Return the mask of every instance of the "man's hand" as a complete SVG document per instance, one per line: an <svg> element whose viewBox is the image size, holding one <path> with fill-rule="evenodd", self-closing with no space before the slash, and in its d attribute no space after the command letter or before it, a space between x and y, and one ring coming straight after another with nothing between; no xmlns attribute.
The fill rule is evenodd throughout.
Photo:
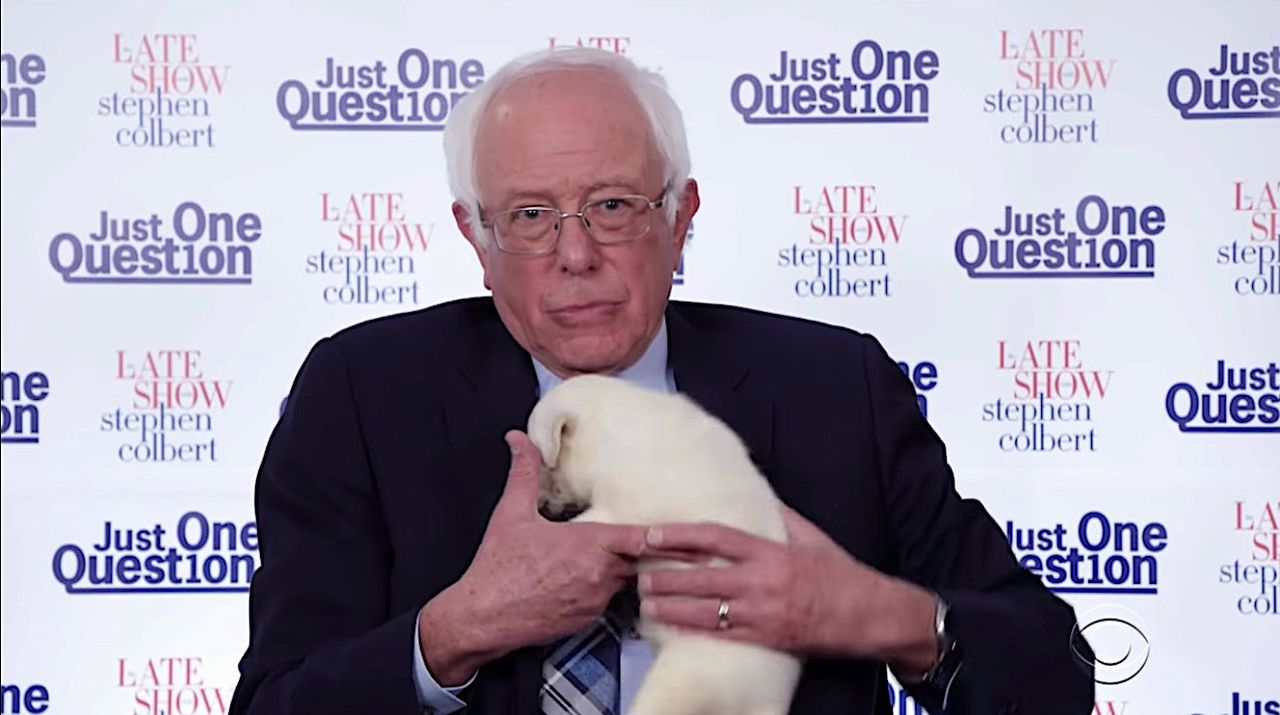
<svg viewBox="0 0 1280 715"><path fill-rule="evenodd" d="M524 432L511 431L505 436L513 457L505 489L495 508L478 551L463 577L423 606L418 620L425 663L437 682L446 686L461 684L482 665L522 646L547 643L583 628L602 613L613 596L635 572L634 560L645 548L645 527L586 523L554 523L542 518L537 511L542 454Z"/></svg>
<svg viewBox="0 0 1280 715"><path fill-rule="evenodd" d="M651 550L686 552L690 558L728 560L727 566L657 570L640 575L641 616L664 623L799 654L871 658L885 661L907 672L926 672L936 657L933 596L916 585L886 575L858 561L808 520L784 507L789 543L782 544L719 524L672 524L650 529L648 541ZM721 598L728 604L730 627L721 631L717 626Z"/></svg>

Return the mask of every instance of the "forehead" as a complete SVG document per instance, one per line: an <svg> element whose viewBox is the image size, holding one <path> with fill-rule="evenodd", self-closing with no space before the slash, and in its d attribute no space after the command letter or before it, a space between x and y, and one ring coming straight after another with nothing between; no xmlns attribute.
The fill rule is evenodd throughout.
<svg viewBox="0 0 1280 715"><path fill-rule="evenodd" d="M513 80L492 98L481 120L476 139L476 173L482 200L495 206L519 197L576 197L598 186L621 186L649 192L661 178L660 160L644 110L624 81L612 72L594 68L553 69Z"/></svg>

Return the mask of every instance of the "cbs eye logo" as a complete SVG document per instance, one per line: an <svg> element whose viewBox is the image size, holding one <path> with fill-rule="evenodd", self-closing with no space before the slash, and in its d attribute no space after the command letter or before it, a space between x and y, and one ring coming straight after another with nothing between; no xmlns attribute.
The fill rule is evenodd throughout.
<svg viewBox="0 0 1280 715"><path fill-rule="evenodd" d="M1128 608L1117 605L1102 605L1088 609L1080 615L1072 630L1070 645L1075 661L1085 670L1092 670L1094 680L1097 684L1117 685L1133 679L1145 668L1150 654L1150 643L1144 632L1145 627L1137 613Z"/></svg>

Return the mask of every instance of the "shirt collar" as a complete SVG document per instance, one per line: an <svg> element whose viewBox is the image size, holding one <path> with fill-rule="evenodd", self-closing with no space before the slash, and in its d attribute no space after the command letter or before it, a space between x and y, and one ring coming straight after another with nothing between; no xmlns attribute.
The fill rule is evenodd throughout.
<svg viewBox="0 0 1280 715"><path fill-rule="evenodd" d="M655 390L668 391L668 340L665 316L659 330L642 356L636 362L619 373L617 377L637 385ZM539 387L539 394L543 395L564 381L531 355Z"/></svg>

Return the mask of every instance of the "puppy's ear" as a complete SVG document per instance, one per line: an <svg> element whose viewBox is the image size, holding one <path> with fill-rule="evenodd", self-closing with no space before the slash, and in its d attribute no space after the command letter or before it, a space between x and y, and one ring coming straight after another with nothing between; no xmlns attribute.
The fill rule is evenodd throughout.
<svg viewBox="0 0 1280 715"><path fill-rule="evenodd" d="M533 416L529 426L529 435L531 439L540 449L543 455L543 461L546 466L552 468L557 466L563 438L571 434L575 422L574 417L561 406L556 406Z"/></svg>

